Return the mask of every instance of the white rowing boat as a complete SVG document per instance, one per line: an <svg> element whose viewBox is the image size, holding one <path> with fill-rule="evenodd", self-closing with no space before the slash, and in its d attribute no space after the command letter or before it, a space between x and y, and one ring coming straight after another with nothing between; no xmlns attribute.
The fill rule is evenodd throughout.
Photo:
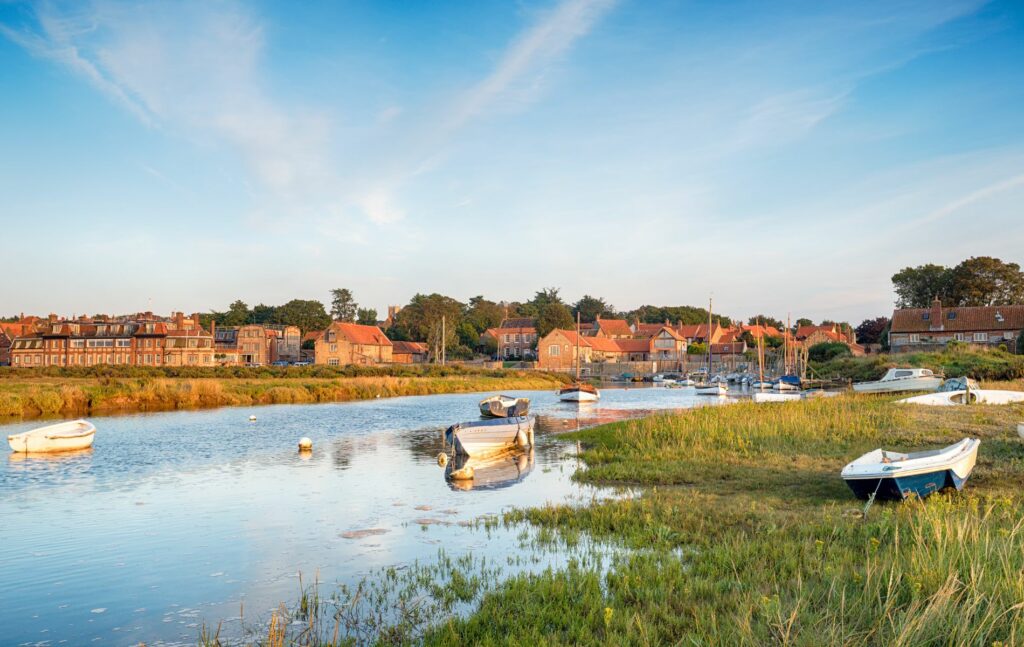
<svg viewBox="0 0 1024 647"><path fill-rule="evenodd" d="M798 401L802 399L802 395L797 392L754 392L752 396L754 403L772 403L779 402Z"/></svg>
<svg viewBox="0 0 1024 647"><path fill-rule="evenodd" d="M875 498L901 500L912 494L922 498L936 491L949 487L962 488L975 466L980 440L965 438L959 442L942 449L908 453L904 454L877 449L862 456L844 467L841 476L858 498L865 499Z"/></svg>
<svg viewBox="0 0 1024 647"><path fill-rule="evenodd" d="M93 424L85 420L77 420L43 427L19 434L8 436L8 441L12 450L19 453L39 453L71 451L89 448L93 443L96 429Z"/></svg>
<svg viewBox="0 0 1024 647"><path fill-rule="evenodd" d="M496 395L484 399L479 404L479 408L482 416L502 418L520 416L528 415L530 400L527 398L518 398L506 395Z"/></svg>
<svg viewBox="0 0 1024 647"><path fill-rule="evenodd" d="M717 382L709 384L696 386L695 392L697 395L714 396L718 397L721 396L726 396L728 392L727 384L723 382Z"/></svg>
<svg viewBox="0 0 1024 647"><path fill-rule="evenodd" d="M913 404L933 406L953 406L967 404L1001 405L1024 402L1024 392L1001 390L973 390L947 391L926 394L907 398L896 401L902 404Z"/></svg>
<svg viewBox="0 0 1024 647"><path fill-rule="evenodd" d="M445 433L446 442L452 445L457 455L480 458L515 449L524 449L533 445L535 419L529 415L488 420L458 423L448 428Z"/></svg>

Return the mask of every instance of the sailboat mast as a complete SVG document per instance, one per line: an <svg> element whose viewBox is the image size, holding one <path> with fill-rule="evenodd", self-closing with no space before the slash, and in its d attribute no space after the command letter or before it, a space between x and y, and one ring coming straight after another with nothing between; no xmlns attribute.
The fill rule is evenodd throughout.
<svg viewBox="0 0 1024 647"><path fill-rule="evenodd" d="M580 311L577 312L576 333L576 382L579 383L580 379Z"/></svg>
<svg viewBox="0 0 1024 647"><path fill-rule="evenodd" d="M711 376L713 359L712 346L712 335L711 331L712 323L712 299L709 297L708 320L708 324L706 340L708 347L708 371L707 378L710 382Z"/></svg>
<svg viewBox="0 0 1024 647"><path fill-rule="evenodd" d="M763 345L764 329L761 325L760 318L758 321L759 333L758 340L758 351L759 373L759 380L762 384L764 381L764 352Z"/></svg>

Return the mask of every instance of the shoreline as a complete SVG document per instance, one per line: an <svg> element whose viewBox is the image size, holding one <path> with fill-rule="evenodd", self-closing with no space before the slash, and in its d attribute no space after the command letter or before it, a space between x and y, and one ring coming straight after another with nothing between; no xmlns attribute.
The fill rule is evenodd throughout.
<svg viewBox="0 0 1024 647"><path fill-rule="evenodd" d="M153 377L17 378L0 380L0 423L46 418L205 409L233 406L256 406L280 404L306 404L368 400L377 398L515 390L543 390L556 388L564 382L559 376L543 373L512 371L499 373L460 371L445 375L380 375L321 377Z"/></svg>

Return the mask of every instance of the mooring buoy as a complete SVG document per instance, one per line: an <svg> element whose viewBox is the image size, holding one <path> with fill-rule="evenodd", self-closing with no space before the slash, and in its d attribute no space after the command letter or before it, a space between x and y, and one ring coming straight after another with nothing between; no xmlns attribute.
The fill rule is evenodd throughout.
<svg viewBox="0 0 1024 647"><path fill-rule="evenodd" d="M249 419L250 422L253 422L257 420L257 417L254 415L250 415L248 419Z"/></svg>
<svg viewBox="0 0 1024 647"><path fill-rule="evenodd" d="M437 458L437 462L439 466L444 467L448 461L448 457L446 453L443 452L438 454Z"/></svg>
<svg viewBox="0 0 1024 647"><path fill-rule="evenodd" d="M313 445L312 441L309 437L304 437L299 440L298 446L300 450L311 450Z"/></svg>

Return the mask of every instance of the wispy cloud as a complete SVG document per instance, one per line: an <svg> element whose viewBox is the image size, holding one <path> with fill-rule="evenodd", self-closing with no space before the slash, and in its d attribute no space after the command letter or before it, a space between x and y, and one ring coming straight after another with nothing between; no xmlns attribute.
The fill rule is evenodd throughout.
<svg viewBox="0 0 1024 647"><path fill-rule="evenodd" d="M240 156L265 188L276 194L294 195L323 183L327 177L324 145L330 125L321 114L304 115L273 100L261 86L261 57L264 44L261 23L244 8L232 2L117 3L106 0L86 4L42 4L34 8L34 23L0 26L3 34L35 55L54 60L85 79L146 124L168 130L205 144L224 144Z"/></svg>

